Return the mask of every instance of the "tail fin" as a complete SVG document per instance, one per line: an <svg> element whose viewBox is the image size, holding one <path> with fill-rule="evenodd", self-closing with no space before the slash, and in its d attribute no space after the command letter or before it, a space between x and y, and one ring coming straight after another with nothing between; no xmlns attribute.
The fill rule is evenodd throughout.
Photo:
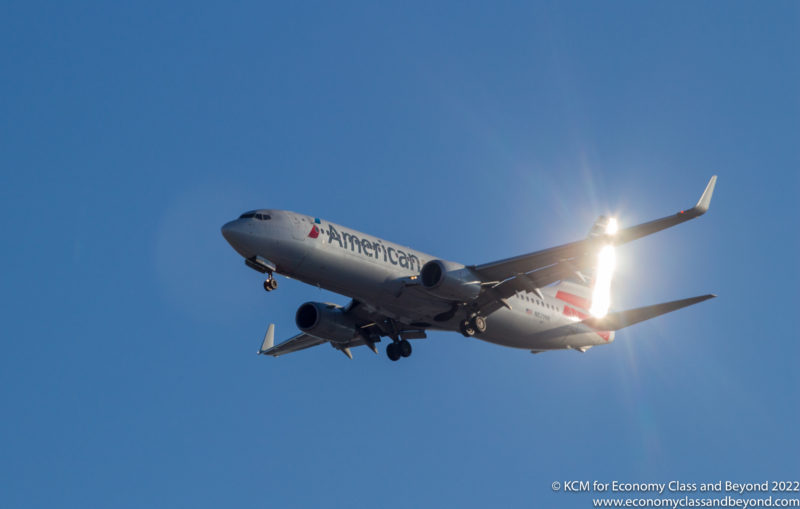
<svg viewBox="0 0 800 509"><path fill-rule="evenodd" d="M598 263L591 265L591 269L583 272L576 271L573 276L562 281L557 284L556 298L566 302L571 308L565 308L566 313L583 318L587 317L592 308L595 285L598 281L598 266L601 262L598 258ZM616 219L600 215L590 229L587 238L591 239L605 236L615 233L617 226ZM606 286L610 284L611 274L604 274L600 283ZM604 288L605 293L609 290Z"/></svg>
<svg viewBox="0 0 800 509"><path fill-rule="evenodd" d="M604 215L600 215L591 228L587 236L588 239L594 238L616 232L617 224L615 218L609 218Z"/></svg>
<svg viewBox="0 0 800 509"><path fill-rule="evenodd" d="M565 313L571 316L585 317L588 316L592 303L592 296L593 290L589 283L585 283L578 280L572 279L559 282L556 286L556 298L566 303L565 309Z"/></svg>

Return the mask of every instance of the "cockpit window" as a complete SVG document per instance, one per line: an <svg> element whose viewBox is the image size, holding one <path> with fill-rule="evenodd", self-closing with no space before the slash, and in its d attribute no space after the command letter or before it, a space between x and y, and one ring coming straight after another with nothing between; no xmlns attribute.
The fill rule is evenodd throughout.
<svg viewBox="0 0 800 509"><path fill-rule="evenodd" d="M240 219L244 219L253 218L260 220L270 220L271 218L270 214L265 214L253 212L246 212L240 216Z"/></svg>

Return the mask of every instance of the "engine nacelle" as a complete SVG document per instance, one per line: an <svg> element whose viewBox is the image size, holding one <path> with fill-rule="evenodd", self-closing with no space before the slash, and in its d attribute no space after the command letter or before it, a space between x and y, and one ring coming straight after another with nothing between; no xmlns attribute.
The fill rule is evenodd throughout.
<svg viewBox="0 0 800 509"><path fill-rule="evenodd" d="M466 302L472 301L479 296L481 289L480 279L471 271L463 265L441 260L433 260L426 263L421 269L420 278L423 288L432 294L445 299Z"/></svg>
<svg viewBox="0 0 800 509"><path fill-rule="evenodd" d="M307 302L300 306L296 313L295 319L297 327L305 333L319 338L339 343L346 343L353 339L358 333L358 327L354 320L345 315L341 307L333 304L314 302Z"/></svg>

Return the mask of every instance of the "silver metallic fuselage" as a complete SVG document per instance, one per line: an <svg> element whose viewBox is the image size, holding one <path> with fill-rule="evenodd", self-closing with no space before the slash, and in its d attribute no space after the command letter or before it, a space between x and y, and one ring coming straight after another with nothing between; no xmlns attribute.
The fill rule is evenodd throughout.
<svg viewBox="0 0 800 509"><path fill-rule="evenodd" d="M242 218L227 223L222 229L224 237L244 259L259 256L273 263L277 273L355 299L372 310L401 322L429 329L458 331L462 316L456 315L446 321L435 321L434 317L451 309L452 303L433 295L414 282L424 264L437 257L332 223L289 211L275 210L260 210L269 220ZM556 298L552 288L541 288L544 300L536 299L525 293L518 294L507 300L512 309L503 307L488 315L486 332L475 335L478 339L506 346L536 351L541 350L588 347L613 341L614 332L599 335L564 314L564 302ZM541 332L567 326L567 334L548 335Z"/></svg>

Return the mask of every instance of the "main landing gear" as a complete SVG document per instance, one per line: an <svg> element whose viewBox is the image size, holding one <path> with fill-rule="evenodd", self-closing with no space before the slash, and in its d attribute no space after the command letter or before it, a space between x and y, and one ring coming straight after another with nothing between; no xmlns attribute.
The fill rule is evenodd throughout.
<svg viewBox="0 0 800 509"><path fill-rule="evenodd" d="M265 291L269 292L274 290L278 288L278 283L277 281L273 276L271 272L268 274L268 278L264 281L263 286Z"/></svg>
<svg viewBox="0 0 800 509"><path fill-rule="evenodd" d="M460 324L460 332L466 337L472 337L477 333L481 333L485 332L487 327L485 318L476 314L470 318L463 320Z"/></svg>
<svg viewBox="0 0 800 509"><path fill-rule="evenodd" d="M397 342L393 342L388 344L386 350L388 356L390 360L395 361L399 360L402 357L409 357L412 352L412 348L410 343L406 340L401 340Z"/></svg>

